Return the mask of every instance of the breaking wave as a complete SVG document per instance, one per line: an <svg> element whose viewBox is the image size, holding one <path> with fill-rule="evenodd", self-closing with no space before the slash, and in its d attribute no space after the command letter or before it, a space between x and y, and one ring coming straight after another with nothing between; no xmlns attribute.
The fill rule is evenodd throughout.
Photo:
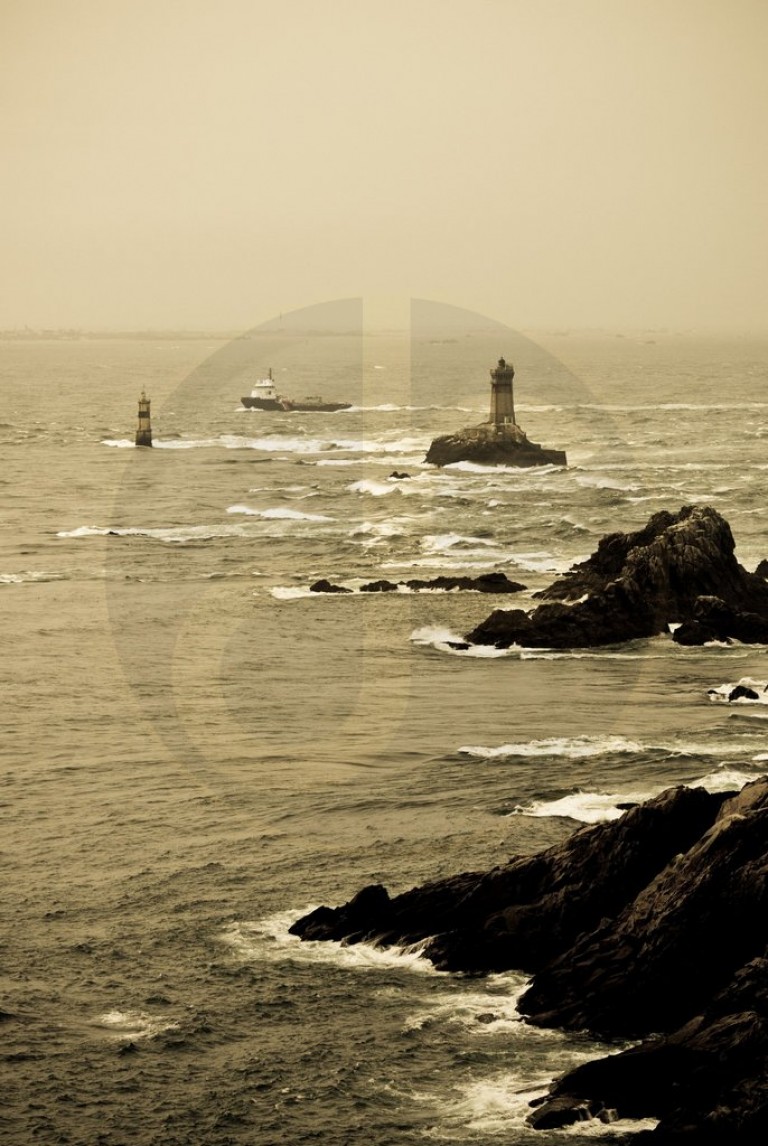
<svg viewBox="0 0 768 1146"><path fill-rule="evenodd" d="M551 799L533 800L526 804L516 806L508 815L515 816L519 815L536 818L549 817L567 818L584 823L596 823L618 819L631 806L642 803L658 795L672 785L665 784L617 792L588 791L579 789ZM722 766L699 778L686 781L686 787L700 787L714 793L719 792L739 791L746 784L766 774L758 769L748 772L741 769Z"/></svg>
<svg viewBox="0 0 768 1146"><path fill-rule="evenodd" d="M367 943L350 945L333 941L304 941L289 933L290 925L315 908L311 906L300 910L285 911L256 922L236 921L226 927L221 938L243 961L276 962L289 961L314 964L329 963L357 970L399 969L422 974L441 975L422 954L427 940L407 947L379 948Z"/></svg>
<svg viewBox="0 0 768 1146"><path fill-rule="evenodd" d="M431 647L440 652L462 657L481 659L491 659L520 654L519 648L505 649L499 649L494 646L472 645L448 629L440 626L424 626L413 631L410 638L411 642L417 645Z"/></svg>
<svg viewBox="0 0 768 1146"><path fill-rule="evenodd" d="M4 573L0 574L0 585L50 582L64 580L68 579L66 574L57 572L37 571L32 570L15 573Z"/></svg>
<svg viewBox="0 0 768 1146"><path fill-rule="evenodd" d="M327 515L305 513L288 508L272 508L264 510L257 510L245 505L235 505L227 507L227 514L238 514L272 520L293 520L323 522L329 522L335 520Z"/></svg>
<svg viewBox="0 0 768 1146"><path fill-rule="evenodd" d="M584 736L573 738L552 738L513 744L504 744L494 747L472 746L462 746L457 750L460 754L487 759L511 757L562 757L572 759L578 759L603 755L607 753L637 753L645 750L643 746L636 741L616 736L603 737Z"/></svg>

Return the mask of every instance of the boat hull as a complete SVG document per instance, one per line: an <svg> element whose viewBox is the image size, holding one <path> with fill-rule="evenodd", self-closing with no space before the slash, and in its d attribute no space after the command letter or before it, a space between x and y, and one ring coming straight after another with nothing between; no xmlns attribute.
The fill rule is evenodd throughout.
<svg viewBox="0 0 768 1146"><path fill-rule="evenodd" d="M333 412L352 408L350 403L332 402L317 402L306 400L293 400L285 398L277 399L263 399L246 396L241 398L243 407L270 411L297 412Z"/></svg>

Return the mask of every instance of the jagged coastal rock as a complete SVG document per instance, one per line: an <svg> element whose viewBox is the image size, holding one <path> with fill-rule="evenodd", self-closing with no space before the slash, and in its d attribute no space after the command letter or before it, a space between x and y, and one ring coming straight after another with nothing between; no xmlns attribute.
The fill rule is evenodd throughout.
<svg viewBox="0 0 768 1146"><path fill-rule="evenodd" d="M578 564L537 596L547 602L528 613L522 610L497 610L465 638L470 642L505 647L516 645L541 648L591 647L659 635L674 626L673 639L681 644L700 645L713 640L768 644L768 582L756 573L749 573L736 561L734 540L728 523L711 507L689 506L674 514L664 510L653 515L643 529L630 533L613 533L603 538L589 560Z"/></svg>
<svg viewBox="0 0 768 1146"><path fill-rule="evenodd" d="M375 942L383 946L425 941L425 954L441 969L474 973L518 969L533 972L533 982L520 1001L520 1011L538 1026L588 1029L601 1035L645 1039L641 1046L588 1063L557 1081L529 1118L536 1130L562 1126L590 1117L659 1118L658 1128L634 1141L742 1146L763 1141L768 1117L768 779L761 778L737 793L711 794L701 789L676 788L627 811L619 820L578 830L562 843L534 856L518 857L486 873L471 872L430 883L393 898L379 885L365 888L342 908L318 908L291 928L301 938Z"/></svg>
<svg viewBox="0 0 768 1146"><path fill-rule="evenodd" d="M496 368L491 370L491 400L489 420L479 425L465 428L432 440L425 461L442 467L462 460L484 465L503 465L519 467L550 465L566 466L566 455L563 451L545 448L529 440L515 419L513 390L514 368L501 357Z"/></svg>

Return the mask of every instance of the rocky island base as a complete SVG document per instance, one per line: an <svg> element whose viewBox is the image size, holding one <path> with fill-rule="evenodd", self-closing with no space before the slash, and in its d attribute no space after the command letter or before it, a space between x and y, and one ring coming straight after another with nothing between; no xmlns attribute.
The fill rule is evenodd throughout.
<svg viewBox="0 0 768 1146"><path fill-rule="evenodd" d="M514 423L500 424L489 422L472 427L468 427L433 440L426 455L425 461L440 467L463 461L484 465L503 465L523 468L549 465L566 466L566 455L564 451L545 448L529 440L523 430Z"/></svg>

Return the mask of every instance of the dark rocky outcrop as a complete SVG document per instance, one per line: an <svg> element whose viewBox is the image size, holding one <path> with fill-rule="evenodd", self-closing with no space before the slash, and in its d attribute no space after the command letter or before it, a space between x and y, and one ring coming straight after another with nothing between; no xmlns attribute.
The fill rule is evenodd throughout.
<svg viewBox="0 0 768 1146"><path fill-rule="evenodd" d="M536 1024L590 1029L605 1035L641 1035L675 1027L696 1014L745 962L763 951L768 940L768 781L756 781L724 804L713 825L650 882L623 912L580 940L539 974L520 1002L520 1009Z"/></svg>
<svg viewBox="0 0 768 1146"><path fill-rule="evenodd" d="M374 942L384 945L407 945L429 939L424 953L442 970L481 972L513 969L536 971L570 948L583 931L589 933L604 920L616 917L676 855L689 849L713 823L725 797L697 789L677 788L627 811L619 820L579 829L563 842L533 856L516 857L486 873L470 872L427 884L391 899L382 887L367 888L346 905L335 909L323 907L294 924L292 931L303 938Z"/></svg>
<svg viewBox="0 0 768 1146"><path fill-rule="evenodd" d="M466 637L469 642L507 647L513 644L529 647L591 647L653 636L678 626L672 637L681 644L697 644L734 639L751 643L768 643L768 585L762 577L746 571L736 560L730 525L710 507L684 507L676 514L664 510L652 516L644 529L627 534L615 533L602 538L595 553L537 595L546 602L530 612L497 610Z"/></svg>
<svg viewBox="0 0 768 1146"><path fill-rule="evenodd" d="M765 1140L768 1116L768 781L762 778L736 794L712 795L700 789L673 789L629 811L616 822L579 829L568 840L535 856L518 857L487 873L469 873L428 884L392 898L378 885L365 889L343 908L320 908L295 924L292 931L304 938L403 944L426 940L425 954L443 969L472 972L518 968L534 972L532 984L520 1001L520 1009L535 1025L587 1029L605 1036L645 1038L639 1046L583 1065L553 1084L549 1097L536 1103L529 1122L536 1129L559 1127L590 1117L660 1118L657 1128L634 1139L672 1145L751 1146Z"/></svg>
<svg viewBox="0 0 768 1146"><path fill-rule="evenodd" d="M768 559L763 559L758 565L755 571L756 575L760 576L764 579L768 579Z"/></svg>
<svg viewBox="0 0 768 1146"><path fill-rule="evenodd" d="M636 1134L631 1142L661 1146L763 1146L768 1128L768 961L765 952L738 969L729 983L700 1014L668 1035L655 1037L619 1054L586 1063L556 1082L528 1119L532 1128L545 1130L565 1126L589 1117L658 1118L660 1123L653 1131Z"/></svg>
<svg viewBox="0 0 768 1146"><path fill-rule="evenodd" d="M674 633L675 642L685 645L699 645L712 641L729 641L733 639L746 643L768 643L768 616L746 609L730 606L717 596L702 596L694 601L690 619L686 620Z"/></svg>
<svg viewBox="0 0 768 1146"><path fill-rule="evenodd" d="M566 453L559 450L547 449L529 440L521 428L513 423L507 425L488 422L477 426L464 428L451 434L440 436L431 442L425 461L440 467L461 461L467 461L483 465L503 465L524 468L547 465L566 466Z"/></svg>
<svg viewBox="0 0 768 1146"><path fill-rule="evenodd" d="M764 703L768 698L768 683L749 677L745 677L735 683L727 683L715 688L708 689L707 694L711 700L731 703L742 700Z"/></svg>
<svg viewBox="0 0 768 1146"><path fill-rule="evenodd" d="M376 581L360 586L360 592L386 592L396 590L401 586L416 590L472 591L484 593L515 593L525 590L526 585L510 580L503 572L482 574L476 577L443 575L428 579L409 579L395 583L385 580Z"/></svg>
<svg viewBox="0 0 768 1146"><path fill-rule="evenodd" d="M396 582L383 579L361 585L359 592L371 593L395 592L401 587L417 590L470 591L495 594L514 593L525 590L526 586L511 580L502 572L492 572L475 577L442 575L429 579L412 579ZM323 579L310 585L310 591L321 593L349 593L353 590L333 584Z"/></svg>
<svg viewBox="0 0 768 1146"><path fill-rule="evenodd" d="M753 689L747 686L737 685L728 695L729 702L740 699L759 700L759 694Z"/></svg>
<svg viewBox="0 0 768 1146"><path fill-rule="evenodd" d="M341 594L352 593L351 589L331 583L326 579L321 579L310 585L310 592L319 593L332 593Z"/></svg>

